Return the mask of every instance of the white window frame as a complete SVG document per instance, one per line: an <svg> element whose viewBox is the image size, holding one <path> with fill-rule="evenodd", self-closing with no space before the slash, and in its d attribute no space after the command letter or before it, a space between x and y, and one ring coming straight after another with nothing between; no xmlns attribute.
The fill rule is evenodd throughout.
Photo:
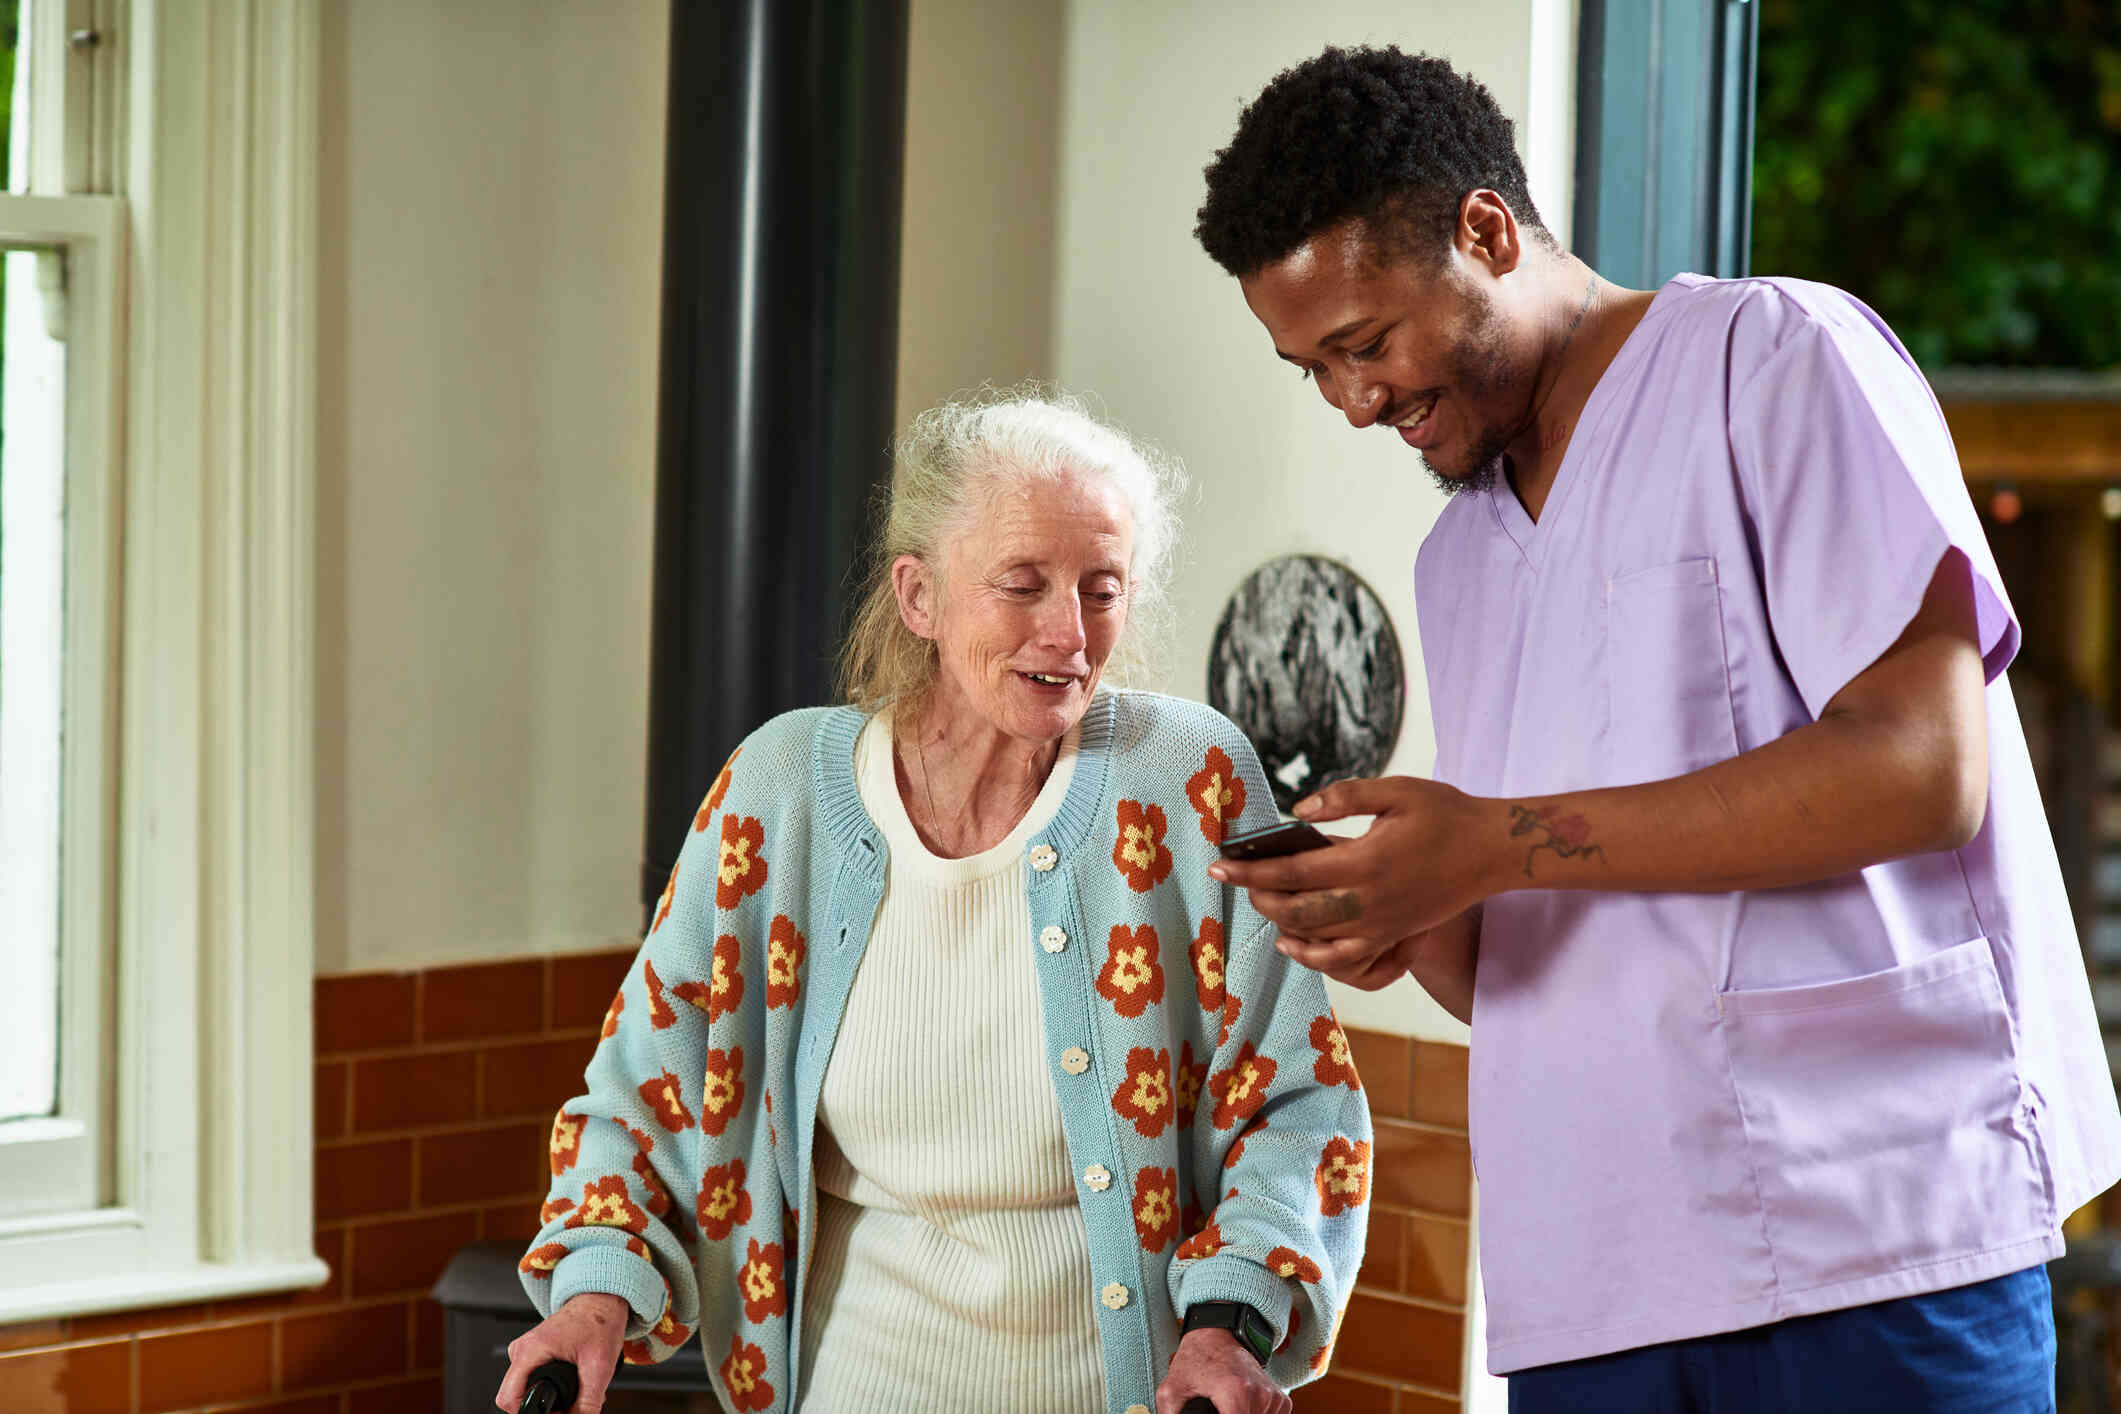
<svg viewBox="0 0 2121 1414"><path fill-rule="evenodd" d="M123 539L114 579L117 691L103 683L104 786L115 814L95 893L108 910L116 999L97 1027L111 1054L107 1202L0 1224L0 1323L316 1286L329 1275L312 1248L314 408L320 0L66 0L103 38L67 59L68 103L114 120L111 145L59 144L69 190L92 186L105 170L117 194L98 203L124 238L122 358L108 361L124 407L110 434L123 451L110 525ZM77 83L83 67L113 82Z"/></svg>
<svg viewBox="0 0 2121 1414"><path fill-rule="evenodd" d="M52 1117L0 1121L0 1187L9 1211L55 1211L103 1204L109 1195L108 1133L112 1068L102 1042L110 992L110 877L112 809L112 700L116 683L118 370L122 233L120 203L112 197L0 195L0 242L62 251L65 361L62 586L64 617L56 678L64 726L59 780L58 977L59 1089ZM0 878L10 878L14 861L0 861Z"/></svg>

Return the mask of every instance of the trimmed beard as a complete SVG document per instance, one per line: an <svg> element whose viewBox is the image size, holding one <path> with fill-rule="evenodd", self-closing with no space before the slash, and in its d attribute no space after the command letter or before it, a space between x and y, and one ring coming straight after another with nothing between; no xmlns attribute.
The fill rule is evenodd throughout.
<svg viewBox="0 0 2121 1414"><path fill-rule="evenodd" d="M1470 403L1502 399L1517 383L1517 371L1507 361L1500 336L1502 323L1485 293L1475 288L1470 294L1476 308L1471 329L1454 341L1449 357L1454 390ZM1421 459L1439 488L1448 496L1490 491L1504 475L1506 449L1533 424L1529 404L1515 425L1482 427L1462 468L1440 468L1424 453Z"/></svg>

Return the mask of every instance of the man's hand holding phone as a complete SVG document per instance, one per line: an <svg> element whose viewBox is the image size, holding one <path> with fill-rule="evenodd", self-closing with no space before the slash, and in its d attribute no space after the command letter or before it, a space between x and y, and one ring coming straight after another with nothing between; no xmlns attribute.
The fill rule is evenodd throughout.
<svg viewBox="0 0 2121 1414"><path fill-rule="evenodd" d="M1273 857L1233 858L1228 854L1244 837L1226 842L1224 858L1209 866L1212 877L1248 890L1254 906L1281 929L1280 950L1303 965L1356 986L1374 990L1405 972L1422 946L1416 939L1452 921L1510 883L1509 825L1502 803L1473 797L1440 783L1411 776L1339 782L1296 804L1297 825L1369 814L1375 818L1360 837L1307 844Z"/></svg>

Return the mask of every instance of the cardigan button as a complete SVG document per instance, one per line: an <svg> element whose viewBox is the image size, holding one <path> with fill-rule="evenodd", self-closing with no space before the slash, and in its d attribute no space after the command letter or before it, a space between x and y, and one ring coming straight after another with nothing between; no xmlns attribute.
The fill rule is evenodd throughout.
<svg viewBox="0 0 2121 1414"><path fill-rule="evenodd" d="M1087 1052L1079 1047L1069 1047L1060 1057L1061 1068L1069 1075L1080 1075L1088 1069L1090 1059Z"/></svg>
<svg viewBox="0 0 2121 1414"><path fill-rule="evenodd" d="M1110 1186L1112 1176L1108 1168L1101 1164L1093 1164L1084 1171L1083 1180L1086 1186L1097 1192L1103 1192Z"/></svg>
<svg viewBox="0 0 2121 1414"><path fill-rule="evenodd" d="M1148 1406L1140 1404L1129 1405L1124 1414L1153 1414Z"/></svg>
<svg viewBox="0 0 2121 1414"><path fill-rule="evenodd" d="M1066 932L1057 925L1047 925L1040 933L1040 943L1046 953L1053 954L1061 953L1065 948L1068 940Z"/></svg>
<svg viewBox="0 0 2121 1414"><path fill-rule="evenodd" d="M1055 867L1058 857L1056 851L1049 845L1041 843L1032 847L1028 857L1032 868L1039 872L1049 872Z"/></svg>
<svg viewBox="0 0 2121 1414"><path fill-rule="evenodd" d="M1124 1285L1118 1282L1112 1282L1103 1287L1100 1298L1103 1305L1110 1310L1117 1311L1126 1307L1130 1299L1130 1293Z"/></svg>

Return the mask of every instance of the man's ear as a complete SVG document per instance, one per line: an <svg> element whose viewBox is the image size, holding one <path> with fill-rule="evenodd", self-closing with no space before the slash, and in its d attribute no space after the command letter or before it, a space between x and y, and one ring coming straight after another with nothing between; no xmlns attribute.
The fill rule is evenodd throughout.
<svg viewBox="0 0 2121 1414"><path fill-rule="evenodd" d="M1507 274L1517 268L1522 258L1521 234L1513 213L1502 196L1489 189L1477 189L1466 194L1461 203L1456 243L1461 256L1480 265L1496 276Z"/></svg>
<svg viewBox="0 0 2121 1414"><path fill-rule="evenodd" d="M918 637L933 640L937 633L935 622L938 587L929 566L919 557L911 554L901 554L892 563L892 579L902 622Z"/></svg>

